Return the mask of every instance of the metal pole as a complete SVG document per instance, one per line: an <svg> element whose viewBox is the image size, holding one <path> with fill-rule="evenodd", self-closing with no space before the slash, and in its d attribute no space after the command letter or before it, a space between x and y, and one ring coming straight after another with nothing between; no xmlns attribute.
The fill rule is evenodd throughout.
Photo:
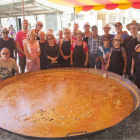
<svg viewBox="0 0 140 140"><path fill-rule="evenodd" d="M0 19L0 28L2 26L1 17Z"/></svg>
<svg viewBox="0 0 140 140"><path fill-rule="evenodd" d="M16 21L17 33L19 30L18 19L16 16Z"/></svg>
<svg viewBox="0 0 140 140"><path fill-rule="evenodd" d="M23 20L25 20L24 9L24 0L22 0L22 10L23 16Z"/></svg>
<svg viewBox="0 0 140 140"><path fill-rule="evenodd" d="M75 23L75 6L74 8L74 25Z"/></svg>

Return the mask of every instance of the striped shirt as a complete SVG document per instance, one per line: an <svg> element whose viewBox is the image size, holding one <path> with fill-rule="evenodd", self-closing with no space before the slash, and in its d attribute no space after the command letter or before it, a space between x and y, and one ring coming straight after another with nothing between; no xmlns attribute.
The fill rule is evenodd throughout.
<svg viewBox="0 0 140 140"><path fill-rule="evenodd" d="M94 39L93 35L92 37L89 37L88 42L89 52L94 54L98 54L98 46L102 46L103 44L102 37L98 35L97 34L97 39Z"/></svg>

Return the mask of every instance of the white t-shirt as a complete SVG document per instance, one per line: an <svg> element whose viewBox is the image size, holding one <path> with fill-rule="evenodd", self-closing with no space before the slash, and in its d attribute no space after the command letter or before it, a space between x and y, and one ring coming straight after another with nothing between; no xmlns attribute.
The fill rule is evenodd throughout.
<svg viewBox="0 0 140 140"><path fill-rule="evenodd" d="M5 79L12 76L13 76L12 74L12 70L13 68L16 72L18 69L18 67L16 62L13 58L9 58L9 60L10 61L6 62L1 58L0 59L0 77L1 75L2 79Z"/></svg>

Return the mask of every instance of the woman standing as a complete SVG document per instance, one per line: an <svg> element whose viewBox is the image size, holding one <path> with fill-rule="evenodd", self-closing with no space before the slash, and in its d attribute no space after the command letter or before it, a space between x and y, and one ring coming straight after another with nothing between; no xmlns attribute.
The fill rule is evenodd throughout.
<svg viewBox="0 0 140 140"><path fill-rule="evenodd" d="M114 45L115 46L110 49L110 53L111 53L109 58L108 61L107 66L105 66L109 69L107 70L110 71L120 75L122 75L126 73L126 68L127 62L126 62L127 60L126 55L126 51L124 47L122 46L123 40L121 36L120 35L116 35L114 38L113 43Z"/></svg>
<svg viewBox="0 0 140 140"><path fill-rule="evenodd" d="M70 67L71 66L70 63L70 50L72 43L72 39L70 37L70 29L66 28L64 30L64 37L65 35L64 39L61 39L60 44L60 54L61 52L60 59L60 66L63 67Z"/></svg>
<svg viewBox="0 0 140 140"><path fill-rule="evenodd" d="M41 40L40 39L38 36L39 31L43 28L43 23L41 21L37 21L35 27L35 29L34 30L37 35L37 40Z"/></svg>
<svg viewBox="0 0 140 140"><path fill-rule="evenodd" d="M32 30L28 32L27 36L27 40L25 41L24 42L24 51L26 58L26 64L27 72L36 71L40 70L40 59L39 57L41 52L40 50L40 46L38 41L36 40L37 36L35 32L33 31L35 30Z"/></svg>
<svg viewBox="0 0 140 140"><path fill-rule="evenodd" d="M84 33L83 33L79 30L78 32L77 30L76 37L77 41L74 42L71 48L71 58L70 56L71 60L71 66L76 67L86 67L88 63L88 50L87 43L82 40L82 39L84 35Z"/></svg>
<svg viewBox="0 0 140 140"><path fill-rule="evenodd" d="M44 52L45 45L47 44L46 40L45 39L45 33L43 31L39 31L38 35L40 39L39 42L41 51L40 58L40 69L42 70L46 68L46 58Z"/></svg>
<svg viewBox="0 0 140 140"><path fill-rule="evenodd" d="M45 51L44 49L45 56L47 59L47 68L58 68L60 66L59 61L60 52L59 49L59 45L54 43L54 35L51 33L50 32L47 36L48 45L47 43L45 46Z"/></svg>
<svg viewBox="0 0 140 140"><path fill-rule="evenodd" d="M99 47L99 56L101 60L102 64L102 70L105 70L106 69L106 65L108 61L108 59L110 55L110 49L112 45L111 42L111 38L108 36L103 36L103 45Z"/></svg>
<svg viewBox="0 0 140 140"><path fill-rule="evenodd" d="M132 64L131 71L131 75L134 76L135 79L134 82L138 87L140 90L140 44L138 44L135 48L135 49L132 56ZM138 34L137 39L139 43L140 41L140 34ZM134 71L135 68L135 73Z"/></svg>

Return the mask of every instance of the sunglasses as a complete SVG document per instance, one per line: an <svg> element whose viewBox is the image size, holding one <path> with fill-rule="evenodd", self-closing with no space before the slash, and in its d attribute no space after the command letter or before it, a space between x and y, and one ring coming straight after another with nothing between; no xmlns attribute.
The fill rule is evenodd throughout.
<svg viewBox="0 0 140 140"><path fill-rule="evenodd" d="M114 41L121 41L121 39L114 39Z"/></svg>
<svg viewBox="0 0 140 140"><path fill-rule="evenodd" d="M103 41L111 41L108 39L103 39Z"/></svg>
<svg viewBox="0 0 140 140"><path fill-rule="evenodd" d="M41 24L37 24L37 25L42 27L44 25Z"/></svg>
<svg viewBox="0 0 140 140"><path fill-rule="evenodd" d="M65 32L67 33L63 33L65 34L69 34L71 32Z"/></svg>
<svg viewBox="0 0 140 140"><path fill-rule="evenodd" d="M53 40L53 38L48 38L48 40Z"/></svg>
<svg viewBox="0 0 140 140"><path fill-rule="evenodd" d="M2 53L2 55L8 55L10 53Z"/></svg>
<svg viewBox="0 0 140 140"><path fill-rule="evenodd" d="M8 34L8 31L4 32L2 33L4 34Z"/></svg>
<svg viewBox="0 0 140 140"><path fill-rule="evenodd" d="M120 27L122 25L115 25L115 27Z"/></svg>

